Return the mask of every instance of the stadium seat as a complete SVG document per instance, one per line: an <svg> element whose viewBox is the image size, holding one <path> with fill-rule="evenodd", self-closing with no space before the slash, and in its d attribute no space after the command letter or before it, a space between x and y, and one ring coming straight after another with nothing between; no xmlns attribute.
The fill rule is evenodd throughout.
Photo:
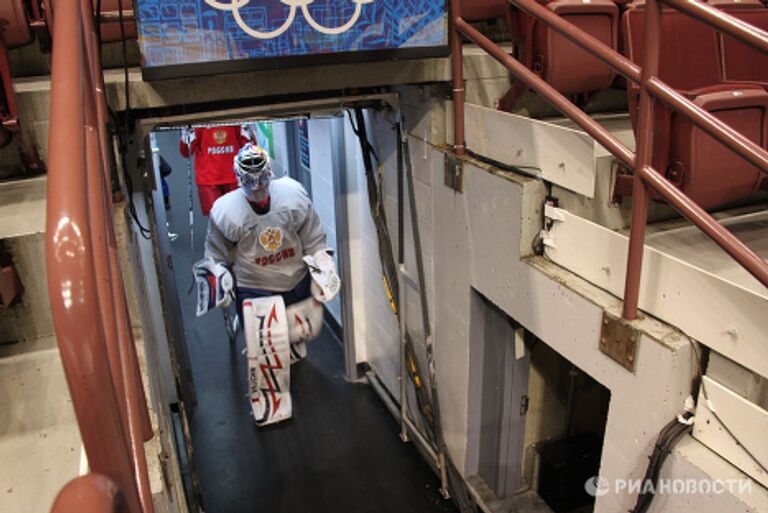
<svg viewBox="0 0 768 513"><path fill-rule="evenodd" d="M768 86L768 56L726 35L721 35L721 41L723 57L723 69L724 79L729 82L735 81L744 82L757 82ZM768 9L761 6L750 8L735 8L731 5L722 7L730 14L765 31L768 31Z"/></svg>
<svg viewBox="0 0 768 513"><path fill-rule="evenodd" d="M515 11L516 18L514 38L517 48L518 59L560 92L564 94L579 94L592 92L609 87L616 76L615 72L606 64L571 42L554 30L530 16ZM542 2L548 9L613 49L618 49L618 29L619 11L617 5L611 0L556 0ZM519 83L500 101L499 109L511 111L527 88L524 84Z"/></svg>
<svg viewBox="0 0 768 513"><path fill-rule="evenodd" d="M101 41L107 43L112 42L117 42L122 40L122 32L119 22L101 23ZM120 0L101 0L101 11L104 13L111 12L118 13ZM128 40L136 38L137 34L136 25L134 21L125 21L124 26L125 35ZM133 10L133 0L122 0L122 5L123 11ZM98 0L92 0L95 10Z"/></svg>
<svg viewBox="0 0 768 513"><path fill-rule="evenodd" d="M7 48L14 48L28 44L33 41L33 32L28 23L25 9L24 0L3 0L0 4L0 20L3 20L1 29L2 39Z"/></svg>
<svg viewBox="0 0 768 513"><path fill-rule="evenodd" d="M11 141L13 132L19 129L17 111L7 50L28 44L33 41L34 36L27 20L25 8L23 0L4 0L0 5L0 123L0 147L7 146Z"/></svg>
<svg viewBox="0 0 768 513"><path fill-rule="evenodd" d="M768 126L768 93L759 85L744 83L724 83L718 31L678 12L666 10L662 16L659 78L705 110L713 114L756 143L766 146L766 130ZM704 208L713 208L747 197L757 190L762 180L762 175L759 170L695 127L687 119L657 103L655 111L654 166L673 183ZM626 10L623 16L624 49L630 59L642 66L643 48L644 8ZM634 122L637 112L638 85L630 84L628 88L630 111Z"/></svg>
<svg viewBox="0 0 768 513"><path fill-rule="evenodd" d="M760 188L764 176L756 167L739 157L719 142L695 126L683 116L673 115L670 133L670 154L671 158L666 177L703 207L715 207L733 201L751 196ZM748 88L744 86L737 90L716 91L698 95L693 102L714 115L753 142L765 148L768 141L768 93L761 87Z"/></svg>
<svg viewBox="0 0 768 513"><path fill-rule="evenodd" d="M489 20L497 18L506 17L511 11L511 7L508 1L502 0L461 0L460 5L462 18L468 21L480 21Z"/></svg>

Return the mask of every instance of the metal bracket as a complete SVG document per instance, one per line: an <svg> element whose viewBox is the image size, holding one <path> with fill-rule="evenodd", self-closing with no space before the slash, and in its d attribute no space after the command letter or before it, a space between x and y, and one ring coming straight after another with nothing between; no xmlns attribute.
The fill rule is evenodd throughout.
<svg viewBox="0 0 768 513"><path fill-rule="evenodd" d="M636 369L637 351L640 339L640 331L624 319L604 312L601 327L600 343L599 345L601 352L605 354L624 367L633 373Z"/></svg>
<svg viewBox="0 0 768 513"><path fill-rule="evenodd" d="M463 160L452 154L445 154L445 166L444 181L445 185L460 193L463 193Z"/></svg>

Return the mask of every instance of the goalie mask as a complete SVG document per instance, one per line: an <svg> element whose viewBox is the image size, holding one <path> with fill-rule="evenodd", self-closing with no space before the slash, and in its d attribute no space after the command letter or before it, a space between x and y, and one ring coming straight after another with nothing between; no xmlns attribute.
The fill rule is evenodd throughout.
<svg viewBox="0 0 768 513"><path fill-rule="evenodd" d="M234 160L234 171L238 181L239 186L244 190L249 199L258 200L259 193L263 194L268 188L273 175L271 161L266 151L261 148L257 145L252 143L248 143L239 151Z"/></svg>
<svg viewBox="0 0 768 513"><path fill-rule="evenodd" d="M210 258L206 258L194 264L193 270L197 287L196 316L200 317L209 311L218 307L226 307L230 305L235 297L235 292L234 277L227 266L220 262L216 262Z"/></svg>

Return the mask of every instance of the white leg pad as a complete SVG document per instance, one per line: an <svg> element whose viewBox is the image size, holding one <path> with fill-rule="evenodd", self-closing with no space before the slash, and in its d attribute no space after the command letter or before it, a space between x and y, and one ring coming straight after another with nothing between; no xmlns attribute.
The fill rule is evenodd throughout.
<svg viewBox="0 0 768 513"><path fill-rule="evenodd" d="M263 298L248 299L243 302L244 327L248 358L248 376L251 404L256 425L263 426L287 420L292 416L292 404L290 390L290 349L289 330L284 302L282 296L271 296Z"/></svg>

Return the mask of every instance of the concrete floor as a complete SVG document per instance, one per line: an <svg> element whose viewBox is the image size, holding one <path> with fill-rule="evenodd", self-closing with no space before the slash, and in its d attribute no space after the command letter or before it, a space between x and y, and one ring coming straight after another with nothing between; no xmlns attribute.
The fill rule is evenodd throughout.
<svg viewBox="0 0 768 513"><path fill-rule="evenodd" d="M193 296L187 294L191 278L191 266L187 204L186 161L179 157L173 134L163 134L159 140L161 152L175 170L168 179L172 193L169 228L180 236L172 245L175 271L198 398L196 411L190 420L197 470L202 489L203 506L206 513L240 513L260 511L273 513L400 512L456 512L452 503L443 500L438 491L439 482L413 446L400 442L397 424L368 385L346 383L343 373L343 353L340 342L326 326L319 339L309 344L309 357L293 367L292 384L295 417L285 423L262 429L255 428L247 398L246 361L242 353L244 342L241 335L233 347L225 337L221 312L213 312L200 319L194 319ZM200 257L206 221L195 207L195 259Z"/></svg>

